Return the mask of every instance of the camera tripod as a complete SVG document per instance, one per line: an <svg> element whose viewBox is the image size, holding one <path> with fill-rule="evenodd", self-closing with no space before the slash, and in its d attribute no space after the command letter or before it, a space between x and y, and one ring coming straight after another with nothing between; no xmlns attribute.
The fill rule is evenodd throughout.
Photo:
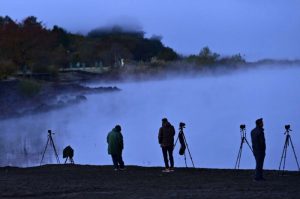
<svg viewBox="0 0 300 199"><path fill-rule="evenodd" d="M51 146L52 146L54 150L55 156L58 164L60 164L59 156L58 156L54 142L52 136L52 134L55 134L50 131L52 130L48 130L48 137L47 141L42 157L40 164L41 165L44 158L44 156L48 146L49 143L51 148Z"/></svg>
<svg viewBox="0 0 300 199"><path fill-rule="evenodd" d="M74 157L74 151L70 145L66 147L63 151L63 158L65 158L65 164L66 164L68 160L70 160L68 161L72 164L74 164L73 155Z"/></svg>
<svg viewBox="0 0 300 199"><path fill-rule="evenodd" d="M185 149L186 148L187 148L191 162L192 162L193 168L195 168L193 160L188 146L183 130L184 126L180 125L179 130L180 130L174 146L175 149L175 145L176 146L178 139L181 145L181 148L179 153L184 155L184 157L186 168L188 167L187 164Z"/></svg>
<svg viewBox="0 0 300 199"><path fill-rule="evenodd" d="M241 139L240 147L239 150L237 158L235 165L235 169L239 169L240 165L240 164L242 153L243 144L246 143L249 147L252 152L253 152L252 148L249 143L246 137L246 126L244 125L240 125Z"/></svg>
<svg viewBox="0 0 300 199"><path fill-rule="evenodd" d="M75 164L73 158L71 157L66 157L65 160L64 164L67 164L68 159L70 162L70 164Z"/></svg>
<svg viewBox="0 0 300 199"><path fill-rule="evenodd" d="M286 137L284 145L282 154L279 166L279 172L280 172L282 168L282 174L284 173L285 169L286 160L287 148L289 145L290 144L291 144L294 155L298 168L299 172L300 170L299 164L298 162L294 147L292 141L291 137L289 133L289 132L293 130L290 129L290 125L287 125L285 126L286 130L284 134L286 135ZM283 165L282 163L283 161Z"/></svg>

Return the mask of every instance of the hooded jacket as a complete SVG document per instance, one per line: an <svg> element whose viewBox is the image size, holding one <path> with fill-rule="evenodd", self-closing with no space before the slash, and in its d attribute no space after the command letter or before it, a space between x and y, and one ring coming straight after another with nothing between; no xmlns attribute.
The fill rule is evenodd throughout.
<svg viewBox="0 0 300 199"><path fill-rule="evenodd" d="M162 147L169 146L173 146L174 144L175 129L174 128L169 122L167 122L159 129L159 133L158 137L159 143Z"/></svg>
<svg viewBox="0 0 300 199"><path fill-rule="evenodd" d="M122 154L123 146L123 137L120 131L118 131L115 127L113 130L108 133L107 137L108 149L108 154L115 155L120 155Z"/></svg>

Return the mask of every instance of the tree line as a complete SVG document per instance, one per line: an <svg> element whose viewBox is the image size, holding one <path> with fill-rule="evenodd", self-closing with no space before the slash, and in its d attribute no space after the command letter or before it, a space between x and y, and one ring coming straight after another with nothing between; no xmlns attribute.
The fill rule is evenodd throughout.
<svg viewBox="0 0 300 199"><path fill-rule="evenodd" d="M75 34L71 33L56 25L51 29L47 29L36 17L32 16L25 18L22 22L17 22L6 16L0 18L0 58L1 74L5 73L9 74L18 70L20 71L29 70L33 72L55 72L59 68L64 68L68 67L72 64L84 63L85 66L92 66L96 65L109 66L113 66L121 59L140 61L149 61L154 57L168 61L176 60L178 57L177 53L172 49L164 46L160 40L156 38L145 38L143 32L126 31L119 27L115 27L108 31L99 29L93 30L86 35Z"/></svg>
<svg viewBox="0 0 300 199"><path fill-rule="evenodd" d="M201 65L212 65L217 63L244 62L244 60L240 55L224 58L220 58L219 54L211 52L208 47L203 48L198 55L193 55L186 57L180 56L171 48L165 46L161 41L161 37L154 36L146 39L144 31L129 31L117 26L107 29L96 29L91 31L86 35L76 34L68 32L64 29L56 25L50 29L46 27L35 16L30 16L19 22L13 20L8 16L4 17L0 16L0 78L18 72L25 73L29 71L33 73L40 73L57 74L59 69L77 66L120 66L120 60L128 60L138 62L151 62L151 60L174 61L181 59Z"/></svg>

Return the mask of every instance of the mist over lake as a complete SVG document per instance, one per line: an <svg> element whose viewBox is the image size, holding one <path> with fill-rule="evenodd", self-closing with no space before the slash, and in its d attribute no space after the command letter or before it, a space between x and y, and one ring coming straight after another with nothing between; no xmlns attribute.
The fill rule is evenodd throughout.
<svg viewBox="0 0 300 199"><path fill-rule="evenodd" d="M53 137L62 163L62 149L70 144L75 150L74 162L78 164L89 164L102 165L112 164L111 158L107 153L106 135L117 124L121 124L124 141L124 148L123 157L126 165L157 166L163 166L163 159L157 136L162 117L167 117L176 130L176 138L177 138L179 122L185 122L187 126L184 130L189 147L196 167L204 168L233 168L236 160L240 144L240 124L246 124L247 140L251 143L250 132L255 126L255 119L264 118L267 149L265 163L265 169L278 169L280 159L285 138L284 133L284 125L290 124L292 130L291 135L298 157L300 149L300 67L278 67L277 68L265 67L258 69L242 70L224 74L206 74L189 77L185 76L171 77L164 80L160 80L119 83L110 83L109 85L119 87L123 91L111 93L87 95L87 101L61 110L14 119L0 121L0 165L27 166L39 165L40 160L47 140L47 130L51 129L54 133ZM250 169L255 167L255 160L247 145L244 145L240 168ZM290 146L287 157L286 169L296 170L297 166ZM177 145L174 152L175 166L184 168L184 158L178 154L179 146ZM42 164L55 163L54 151L50 147ZM106 85L100 82L85 84L91 87ZM187 156L188 164L190 166L189 156Z"/></svg>

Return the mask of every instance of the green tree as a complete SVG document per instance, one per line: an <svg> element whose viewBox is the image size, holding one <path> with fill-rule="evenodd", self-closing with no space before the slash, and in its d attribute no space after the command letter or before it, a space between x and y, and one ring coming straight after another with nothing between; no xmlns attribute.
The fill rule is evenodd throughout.
<svg viewBox="0 0 300 199"><path fill-rule="evenodd" d="M204 47L200 52L198 56L198 60L196 61L200 64L207 65L211 65L216 63L218 58L220 57L220 55L216 53L213 53L208 47Z"/></svg>
<svg viewBox="0 0 300 199"><path fill-rule="evenodd" d="M177 54L173 49L166 47L165 48L164 47L158 55L158 59L166 61L172 61L177 60L179 56Z"/></svg>
<svg viewBox="0 0 300 199"><path fill-rule="evenodd" d="M17 70L17 66L15 65L13 61L9 60L1 60L0 58L0 79L2 79L14 74Z"/></svg>

